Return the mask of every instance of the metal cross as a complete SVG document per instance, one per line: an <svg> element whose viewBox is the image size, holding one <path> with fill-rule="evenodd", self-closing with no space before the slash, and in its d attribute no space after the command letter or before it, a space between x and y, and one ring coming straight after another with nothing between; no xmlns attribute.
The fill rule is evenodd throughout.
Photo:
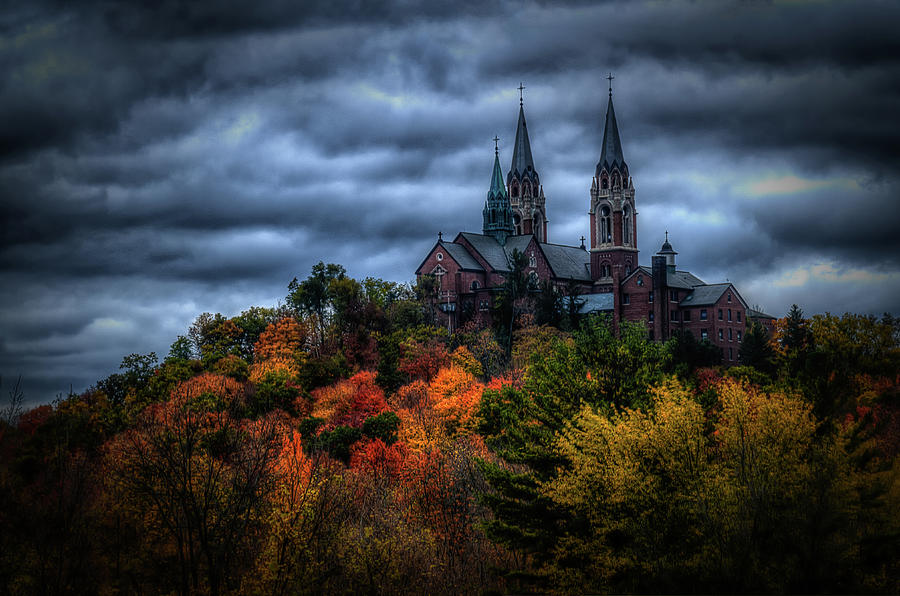
<svg viewBox="0 0 900 596"><path fill-rule="evenodd" d="M608 77L605 77L608 79L609 83L609 92L611 96L611 82L615 77L610 73L608 73Z"/></svg>
<svg viewBox="0 0 900 596"><path fill-rule="evenodd" d="M498 147L499 137L495 135L496 136L492 139L495 141L495 153L498 153Z"/></svg>
<svg viewBox="0 0 900 596"><path fill-rule="evenodd" d="M525 87L523 83L521 82L520 81L520 85L518 88L520 92L520 105L522 105L523 101L523 91Z"/></svg>

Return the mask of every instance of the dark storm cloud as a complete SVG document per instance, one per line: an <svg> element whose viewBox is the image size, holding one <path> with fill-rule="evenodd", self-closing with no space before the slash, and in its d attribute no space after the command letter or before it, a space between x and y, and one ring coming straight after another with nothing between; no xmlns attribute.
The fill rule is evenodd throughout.
<svg viewBox="0 0 900 596"><path fill-rule="evenodd" d="M24 374L31 398L44 401L73 385L76 391L115 371L123 354L165 350L204 310L233 315L253 304L271 305L284 298L289 279L305 276L318 260L342 263L352 276L407 280L440 229L451 239L459 229L477 230L490 173L493 134L499 134L503 169L509 166L520 80L526 81L526 108L534 156L547 193L552 241L573 244L587 231L587 201L607 100L605 73L614 70L616 111L637 193L643 261L670 230L681 264L711 282L727 277L777 309L805 299L813 309L888 309L900 284L898 214L900 139L900 42L892 29L900 16L897 3L611 3L531 4L507 3L295 2L213 3L166 1L157 3L25 3L0 15L0 111L0 267L5 293L0 299L0 375Z"/></svg>

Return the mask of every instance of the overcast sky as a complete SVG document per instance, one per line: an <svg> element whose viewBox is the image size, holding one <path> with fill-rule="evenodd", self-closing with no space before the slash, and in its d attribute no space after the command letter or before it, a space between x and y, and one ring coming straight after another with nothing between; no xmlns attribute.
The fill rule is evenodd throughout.
<svg viewBox="0 0 900 596"><path fill-rule="evenodd" d="M551 242L575 245L588 231L588 201L607 100L606 73L613 72L615 111L636 191L641 262L648 264L668 229L681 267L709 282L732 280L748 302L780 317L794 301L807 312L900 313L900 117L900 2L584 3L451 2L420 9L407 2L223 2L57 3L33 1L8 4L0 15L0 216L0 366L2 398L20 373L28 401L48 401L72 387L77 392L115 371L128 353L165 352L202 311L234 315L252 305L270 306L285 298L287 283L319 261L342 263L352 276L408 281L440 230L450 237L460 230L478 231L492 166L494 134L499 135L504 171L511 158L521 80L534 157L546 193Z"/></svg>

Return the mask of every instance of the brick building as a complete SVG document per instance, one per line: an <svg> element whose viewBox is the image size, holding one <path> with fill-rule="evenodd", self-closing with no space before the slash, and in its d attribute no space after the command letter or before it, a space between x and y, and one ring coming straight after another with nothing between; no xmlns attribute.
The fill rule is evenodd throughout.
<svg viewBox="0 0 900 596"><path fill-rule="evenodd" d="M449 242L440 237L417 269L417 276L434 275L439 279L440 311L451 328L473 319L489 322L492 304L511 268L513 251L527 255L526 274L535 282L548 282L555 291L578 291L582 312L609 312L615 321L645 321L651 339L665 339L678 331L690 331L698 340L707 339L721 349L724 363L734 363L750 318L771 325L773 317L752 310L732 283L708 284L689 272L676 269L676 253L667 237L647 268L638 264L638 222L633 182L624 156L610 88L600 155L589 190L590 246L570 246L548 243L549 229L544 191L533 159L521 94L515 142L510 168L504 180L495 137L495 157L491 179L483 210L482 234L462 232Z"/></svg>

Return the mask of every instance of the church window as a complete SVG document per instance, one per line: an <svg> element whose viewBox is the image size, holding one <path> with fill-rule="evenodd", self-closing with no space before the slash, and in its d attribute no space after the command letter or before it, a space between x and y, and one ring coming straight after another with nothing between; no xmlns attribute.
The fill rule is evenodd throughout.
<svg viewBox="0 0 900 596"><path fill-rule="evenodd" d="M625 272L626 278L631 272L631 266L629 263L625 268Z"/></svg>
<svg viewBox="0 0 900 596"><path fill-rule="evenodd" d="M700 320L707 320L708 317L706 309L701 309L700 314Z"/></svg>
<svg viewBox="0 0 900 596"><path fill-rule="evenodd" d="M439 253L436 253L436 258L438 261L442 261L444 257L444 256L441 252L437 252Z"/></svg>
<svg viewBox="0 0 900 596"><path fill-rule="evenodd" d="M604 205L601 209L600 234L600 239L601 243L610 243L612 240L611 228L610 211L608 206Z"/></svg>
<svg viewBox="0 0 900 596"><path fill-rule="evenodd" d="M626 293L622 295L622 302L625 306L626 305L630 304L630 295Z"/></svg>
<svg viewBox="0 0 900 596"><path fill-rule="evenodd" d="M607 278L611 276L611 271L610 266L607 262L601 265L600 273L600 277Z"/></svg>
<svg viewBox="0 0 900 596"><path fill-rule="evenodd" d="M732 302L732 296L730 292L727 296L727 302L730 303Z"/></svg>
<svg viewBox="0 0 900 596"><path fill-rule="evenodd" d="M529 274L529 281L532 285L536 285L537 284L539 280L537 272L533 271Z"/></svg>
<svg viewBox="0 0 900 596"><path fill-rule="evenodd" d="M609 187L608 179L604 176L601 181L601 188L604 189L608 189Z"/></svg>
<svg viewBox="0 0 900 596"><path fill-rule="evenodd" d="M537 262L536 258L532 252L529 257L529 267L535 268L537 266Z"/></svg>
<svg viewBox="0 0 900 596"><path fill-rule="evenodd" d="M526 183L523 184L523 196L526 197L531 196L531 188L530 184L526 182Z"/></svg>
<svg viewBox="0 0 900 596"><path fill-rule="evenodd" d="M479 283L477 280L473 280L471 284L471 289L474 291L479 289Z"/></svg>
<svg viewBox="0 0 900 596"><path fill-rule="evenodd" d="M637 285L639 286L643 286L644 283L643 278L642 276L638 276L636 282Z"/></svg>
<svg viewBox="0 0 900 596"><path fill-rule="evenodd" d="M630 209L626 206L623 211L623 239L625 244L631 244L631 232L632 228L631 215Z"/></svg>
<svg viewBox="0 0 900 596"><path fill-rule="evenodd" d="M519 189L517 184L513 184L511 187L511 196L514 197L518 197L519 193Z"/></svg>

